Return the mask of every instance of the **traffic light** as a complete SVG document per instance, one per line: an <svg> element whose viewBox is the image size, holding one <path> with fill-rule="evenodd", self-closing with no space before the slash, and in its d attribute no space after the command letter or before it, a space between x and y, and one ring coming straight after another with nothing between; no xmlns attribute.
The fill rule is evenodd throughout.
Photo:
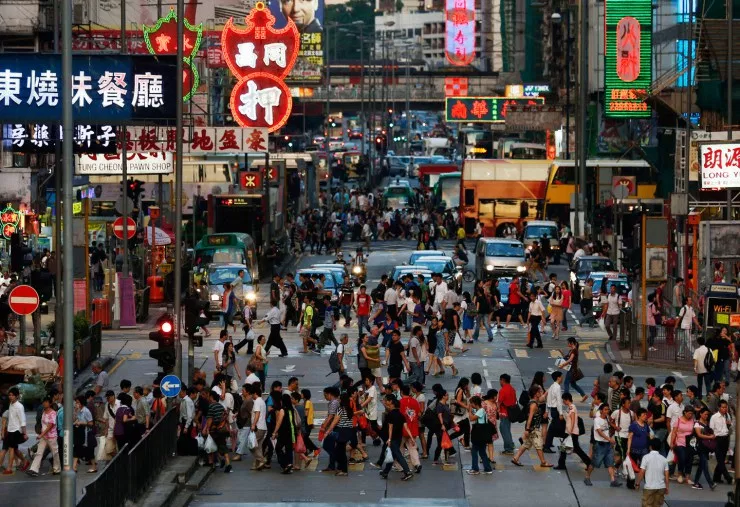
<svg viewBox="0 0 740 507"><path fill-rule="evenodd" d="M133 201L134 207L138 207L140 202L141 197L144 192L144 187L143 189L144 182L140 180L134 180L133 178L129 178L127 182L127 193L128 197Z"/></svg>
<svg viewBox="0 0 740 507"><path fill-rule="evenodd" d="M149 333L149 339L158 343L158 349L150 349L149 354L150 357L158 360L158 366L162 367L163 371L170 372L174 369L175 363L174 319L171 314L166 313L157 320L157 330Z"/></svg>
<svg viewBox="0 0 740 507"><path fill-rule="evenodd" d="M31 248L30 248L23 243L21 234L16 232L11 235L11 256L10 263L11 271L15 273L19 273L23 271L24 267L32 264L32 260L27 260L32 252Z"/></svg>

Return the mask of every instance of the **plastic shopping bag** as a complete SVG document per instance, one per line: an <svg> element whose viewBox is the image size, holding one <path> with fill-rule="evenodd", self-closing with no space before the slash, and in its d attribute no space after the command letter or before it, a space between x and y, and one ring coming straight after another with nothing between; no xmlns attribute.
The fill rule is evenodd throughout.
<svg viewBox="0 0 740 507"><path fill-rule="evenodd" d="M600 329L604 332L607 332L605 324L605 320L603 317L598 319L598 325Z"/></svg>
<svg viewBox="0 0 740 507"><path fill-rule="evenodd" d="M461 350L463 349L463 342L461 337L459 333L457 332L456 331L455 336L453 342L453 348Z"/></svg>
<svg viewBox="0 0 740 507"><path fill-rule="evenodd" d="M199 450L203 450L205 445L205 438L200 434L198 434L196 438Z"/></svg>
<svg viewBox="0 0 740 507"><path fill-rule="evenodd" d="M249 449L248 444L248 437L251 432L249 427L245 427L238 431L237 440L238 445L237 448L237 454L242 455L247 454Z"/></svg>
<svg viewBox="0 0 740 507"><path fill-rule="evenodd" d="M394 459L390 448L386 448L383 464L384 465L388 465L393 463Z"/></svg>
<svg viewBox="0 0 740 507"><path fill-rule="evenodd" d="M442 449L446 450L452 448L453 446L452 442L449 436L446 432L442 433L441 445Z"/></svg>
<svg viewBox="0 0 740 507"><path fill-rule="evenodd" d="M561 447L566 450L573 449L573 445L572 436L568 435L566 438L562 439L562 442Z"/></svg>
<svg viewBox="0 0 740 507"><path fill-rule="evenodd" d="M97 444L95 457L96 461L104 461L107 459L105 446L106 442L106 436L97 436Z"/></svg>
<svg viewBox="0 0 740 507"><path fill-rule="evenodd" d="M217 452L218 448L215 442L210 434L209 434L207 438L205 443L204 450L207 453L212 453Z"/></svg>
<svg viewBox="0 0 740 507"><path fill-rule="evenodd" d="M248 446L249 450L254 450L257 446L257 441L255 433L250 431L247 438L248 442Z"/></svg>
<svg viewBox="0 0 740 507"><path fill-rule="evenodd" d="M298 433L296 440L294 444L294 451L299 454L305 454L307 450L301 433Z"/></svg>

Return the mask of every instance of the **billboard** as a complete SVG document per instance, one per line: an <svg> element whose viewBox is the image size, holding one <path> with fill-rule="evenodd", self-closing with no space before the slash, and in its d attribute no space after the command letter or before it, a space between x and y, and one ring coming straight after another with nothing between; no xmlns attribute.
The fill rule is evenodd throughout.
<svg viewBox="0 0 740 507"><path fill-rule="evenodd" d="M464 66L470 64L475 57L476 34L475 25L475 0L446 0L445 17L445 55L450 64L458 66Z"/></svg>
<svg viewBox="0 0 740 507"><path fill-rule="evenodd" d="M176 103L173 97L176 86L176 57L166 56L130 56L74 55L73 60L72 91L73 115L77 123L104 123L108 124L164 122L175 119ZM60 56L47 54L23 54L1 53L0 58L0 117L6 122L28 123L57 121L62 117L61 88L62 73Z"/></svg>
<svg viewBox="0 0 740 507"><path fill-rule="evenodd" d="M606 0L605 5L605 116L609 118L650 118L651 110L645 99L649 93L652 82L652 0Z"/></svg>
<svg viewBox="0 0 740 507"><path fill-rule="evenodd" d="M150 152L146 153L127 153L127 172L129 176L151 174L170 174L174 171L173 152ZM89 154L76 155L75 174L99 176L108 175L122 175L123 171L122 157L121 153L103 155Z"/></svg>
<svg viewBox="0 0 740 507"><path fill-rule="evenodd" d="M701 189L715 189L740 188L740 143L734 142L702 144L700 144L700 159L701 185Z"/></svg>
<svg viewBox="0 0 740 507"><path fill-rule="evenodd" d="M57 148L56 143L63 139L63 126L51 124L10 124L3 126L2 137L7 150L19 153L55 153ZM73 153L115 153L117 149L116 140L116 128L112 125L79 124L74 126L73 135Z"/></svg>
<svg viewBox="0 0 740 507"><path fill-rule="evenodd" d="M323 32L324 12L325 8L324 0L269 0L269 8L275 19L274 29L280 30L287 26L287 20L291 19L298 29L300 40L300 47L297 60L291 72L286 78L286 82L317 82L321 80L324 61Z"/></svg>
<svg viewBox="0 0 740 507"><path fill-rule="evenodd" d="M445 118L447 122L473 122L496 123L505 123L509 106L533 106L544 103L544 98L538 97L509 98L505 97L446 97L445 102Z"/></svg>

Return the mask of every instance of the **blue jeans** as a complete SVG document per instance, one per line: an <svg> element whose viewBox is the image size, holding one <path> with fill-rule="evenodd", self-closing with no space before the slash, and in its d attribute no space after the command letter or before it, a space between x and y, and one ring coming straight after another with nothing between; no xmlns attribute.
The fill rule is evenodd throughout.
<svg viewBox="0 0 740 507"><path fill-rule="evenodd" d="M474 441L471 446L472 469L475 471L479 471L479 466L478 459L479 455L482 461L483 461L484 471L488 472L492 470L490 461L486 451L486 445L476 444Z"/></svg>
<svg viewBox="0 0 740 507"><path fill-rule="evenodd" d="M690 477L693 460L693 452L691 448L686 446L677 446L673 449L678 458L678 463L677 472L684 474L687 478Z"/></svg>
<svg viewBox="0 0 740 507"><path fill-rule="evenodd" d="M572 378L572 367L571 370L568 370L565 375L564 386L563 392L568 394L571 387L582 396L585 396L585 393L581 387L577 385L577 384Z"/></svg>
<svg viewBox="0 0 740 507"><path fill-rule="evenodd" d="M481 321L482 321L487 333L489 341L493 341L493 333L491 330L491 319L489 313L482 314L484 315L478 314L475 319L474 324L473 340L477 341L479 336L480 327Z"/></svg>
<svg viewBox="0 0 740 507"><path fill-rule="evenodd" d="M702 390L704 385L706 388L706 394L709 394L711 391L711 385L714 375L711 371L707 373L699 374L697 376L698 397L702 398L703 394Z"/></svg>
<svg viewBox="0 0 740 507"><path fill-rule="evenodd" d="M329 461L328 468L332 469L336 469L336 460L335 449L338 436L337 432L331 432L325 436L324 441L322 447L326 451L330 458Z"/></svg>
<svg viewBox="0 0 740 507"><path fill-rule="evenodd" d="M400 448L402 440L391 440L390 448L394 459L402 468L404 473L406 474L410 473L407 461L404 458ZM384 474L388 474L393 466L393 463L385 465L383 472Z"/></svg>
<svg viewBox="0 0 740 507"><path fill-rule="evenodd" d="M707 481L708 485L712 485L713 483L712 477L709 472L708 463L709 456L708 452L704 451L700 450L698 451L699 457L699 465L696 471L694 478L694 483L699 484L700 482L702 472Z"/></svg>
<svg viewBox="0 0 740 507"><path fill-rule="evenodd" d="M371 330L371 329L369 325L369 317L367 316L357 316L358 326L358 332L361 336L363 332L363 329L367 329L368 334Z"/></svg>
<svg viewBox="0 0 740 507"><path fill-rule="evenodd" d="M514 443L511 434L511 423L508 417L501 417L499 423L499 431L503 440L504 444L504 451L511 452L515 451Z"/></svg>
<svg viewBox="0 0 740 507"><path fill-rule="evenodd" d="M341 305L341 312L345 320L345 324L349 324L351 320L351 306L349 305Z"/></svg>
<svg viewBox="0 0 740 507"><path fill-rule="evenodd" d="M718 359L715 365L714 372L714 381L719 382L723 379L729 383L729 374L725 379L725 372L728 371L729 373L729 368L726 368L726 365L730 362L724 359Z"/></svg>

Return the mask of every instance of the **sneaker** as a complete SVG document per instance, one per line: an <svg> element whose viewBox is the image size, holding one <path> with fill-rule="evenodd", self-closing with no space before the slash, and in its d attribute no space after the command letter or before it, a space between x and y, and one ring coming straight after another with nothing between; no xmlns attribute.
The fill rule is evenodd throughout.
<svg viewBox="0 0 740 507"><path fill-rule="evenodd" d="M700 483L696 483L691 486L692 489L701 490L703 490L703 488L701 484Z"/></svg>
<svg viewBox="0 0 740 507"><path fill-rule="evenodd" d="M512 450L513 451L508 451L506 450L500 453L503 455L513 455L516 453Z"/></svg>
<svg viewBox="0 0 740 507"><path fill-rule="evenodd" d="M381 466L373 462L370 462L369 464L372 468L377 469L381 469Z"/></svg>
<svg viewBox="0 0 740 507"><path fill-rule="evenodd" d="M38 477L39 475L39 473L35 471L31 470L27 470L29 471L26 471L26 474L32 477Z"/></svg>
<svg viewBox="0 0 740 507"><path fill-rule="evenodd" d="M420 465L419 465L414 468L414 473L416 474L420 474L422 470L422 466Z"/></svg>
<svg viewBox="0 0 740 507"><path fill-rule="evenodd" d="M610 483L610 487L612 487L614 488L622 486L622 483L617 480L615 480Z"/></svg>
<svg viewBox="0 0 740 507"><path fill-rule="evenodd" d="M493 470L487 470L483 472L483 473L487 475L491 475L493 474Z"/></svg>
<svg viewBox="0 0 740 507"><path fill-rule="evenodd" d="M4 475L13 475L14 473L15 472L11 469L6 469L1 473Z"/></svg>
<svg viewBox="0 0 740 507"><path fill-rule="evenodd" d="M589 478L585 478L584 481L583 481L586 486L594 486Z"/></svg>
<svg viewBox="0 0 740 507"><path fill-rule="evenodd" d="M228 473L227 474L232 472L232 468L231 463L224 468L224 473Z"/></svg>
<svg viewBox="0 0 740 507"><path fill-rule="evenodd" d="M409 472L408 473L404 473L403 477L401 479L402 481L406 481L410 480L413 476L413 474Z"/></svg>
<svg viewBox="0 0 740 507"><path fill-rule="evenodd" d="M480 475L480 473L479 471L470 469L465 472L469 475Z"/></svg>
<svg viewBox="0 0 740 507"><path fill-rule="evenodd" d="M388 478L388 474L387 474L383 472L382 472L379 474L382 479L386 479Z"/></svg>
<svg viewBox="0 0 740 507"><path fill-rule="evenodd" d="M711 490L715 490L715 489L717 485L716 483L711 483L709 486Z"/></svg>

